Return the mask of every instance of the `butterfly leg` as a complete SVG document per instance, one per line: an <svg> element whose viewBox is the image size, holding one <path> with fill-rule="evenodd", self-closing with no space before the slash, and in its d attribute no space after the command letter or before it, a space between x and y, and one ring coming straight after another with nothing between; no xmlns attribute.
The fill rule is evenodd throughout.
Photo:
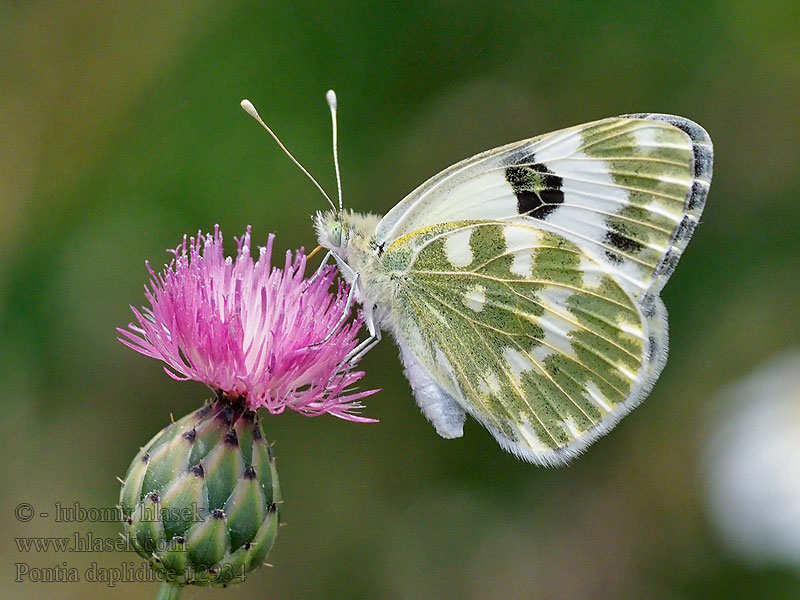
<svg viewBox="0 0 800 600"><path fill-rule="evenodd" d="M323 258L318 268L312 276L306 283L307 286L314 282L322 273L325 267L332 256L332 252L328 251Z"/></svg>
<svg viewBox="0 0 800 600"><path fill-rule="evenodd" d="M347 356L340 366L341 367L347 364L355 364L370 350L381 340L380 330L376 330L376 335L372 335L357 345Z"/></svg>
<svg viewBox="0 0 800 600"><path fill-rule="evenodd" d="M309 347L315 347L323 344L330 340L341 327L349 317L355 293L359 279L359 274L355 272L355 276L350 287L342 313L338 321L326 336L326 337L319 341L309 345Z"/></svg>
<svg viewBox="0 0 800 600"><path fill-rule="evenodd" d="M354 365L376 345L381 341L380 330L377 330L376 335L372 335L357 345L337 367L332 375L326 384L325 389L328 389L331 383L342 370L350 366Z"/></svg>

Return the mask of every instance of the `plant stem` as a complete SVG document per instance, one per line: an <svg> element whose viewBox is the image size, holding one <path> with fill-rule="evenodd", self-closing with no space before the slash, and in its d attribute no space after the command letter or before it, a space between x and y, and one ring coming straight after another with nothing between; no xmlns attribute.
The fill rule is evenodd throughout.
<svg viewBox="0 0 800 600"><path fill-rule="evenodd" d="M182 589L180 585L174 582L163 581L154 600L177 600L179 597Z"/></svg>

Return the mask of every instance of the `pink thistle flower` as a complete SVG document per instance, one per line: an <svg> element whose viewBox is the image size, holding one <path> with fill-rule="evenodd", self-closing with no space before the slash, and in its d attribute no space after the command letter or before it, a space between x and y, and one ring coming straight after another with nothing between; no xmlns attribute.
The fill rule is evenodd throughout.
<svg viewBox="0 0 800 600"><path fill-rule="evenodd" d="M357 336L362 323L360 319L342 325L326 343L315 345L326 337L340 319L346 303L346 286L340 282L336 295L329 291L335 275L335 267L328 267L313 281L305 278L306 257L302 249L293 256L287 251L284 268L271 267L271 257L274 235L269 235L266 247L259 247L259 260L252 260L250 226L237 242L238 250L236 258L224 256L222 235L217 225L213 234L187 238L172 253L176 256L159 275L147 264L151 279L149 288L145 285L145 295L151 306L140 311L131 306L138 324L130 323L127 329L118 328L120 342L140 353L166 362L165 370L173 379L198 381L232 398L243 398L251 411L263 407L273 414L280 414L287 407L308 416L317 416L326 413L351 421L375 422L354 412L364 408L359 400L379 390L355 391L351 387L364 376L364 371L353 371L354 364L342 364L358 343Z"/></svg>

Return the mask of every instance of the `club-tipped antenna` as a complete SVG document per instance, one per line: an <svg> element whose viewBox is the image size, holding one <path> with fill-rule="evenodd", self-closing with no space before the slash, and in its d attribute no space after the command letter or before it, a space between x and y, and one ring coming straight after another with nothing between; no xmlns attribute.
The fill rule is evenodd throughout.
<svg viewBox="0 0 800 600"><path fill-rule="evenodd" d="M248 99L243 99L240 104L244 111L257 121L269 134L275 141L281 149L290 159L312 182L323 195L334 210L337 209L330 197L321 186L318 182L296 158L291 153L272 130L261 118L253 104Z"/></svg>
<svg viewBox="0 0 800 600"><path fill-rule="evenodd" d="M340 213L343 209L343 203L340 170L338 156L337 114L337 98L334 90L329 90L326 94L326 99L330 108L332 123L332 132L333 154L337 186L339 209Z"/></svg>

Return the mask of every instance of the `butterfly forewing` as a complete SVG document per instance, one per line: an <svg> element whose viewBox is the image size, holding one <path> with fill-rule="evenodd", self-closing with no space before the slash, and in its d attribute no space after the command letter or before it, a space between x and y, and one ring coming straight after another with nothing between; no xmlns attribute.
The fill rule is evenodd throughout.
<svg viewBox="0 0 800 600"><path fill-rule="evenodd" d="M415 230L437 224L474 219L522 222L559 235L575 243L637 299L660 288L671 273L694 228L702 210L711 177L711 143L703 128L685 119L663 115L634 115L606 119L501 147L456 164L420 186L386 215L375 233L379 244L387 244Z"/></svg>

